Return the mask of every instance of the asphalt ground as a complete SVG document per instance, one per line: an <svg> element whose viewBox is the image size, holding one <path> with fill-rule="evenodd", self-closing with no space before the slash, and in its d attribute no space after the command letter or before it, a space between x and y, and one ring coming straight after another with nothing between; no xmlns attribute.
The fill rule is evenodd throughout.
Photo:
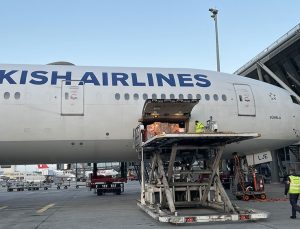
<svg viewBox="0 0 300 229"><path fill-rule="evenodd" d="M98 196L84 187L77 189L72 185L67 189L62 189L58 190L54 187L47 190L15 192L7 192L5 188L0 188L0 228L7 229L52 229L103 228L128 228L132 229L139 228L173 228L178 226L170 224L157 222L137 207L136 201L139 197L139 183L135 181L131 181L125 185L125 192L121 195L107 194L102 196ZM300 213L297 219L293 220L289 218L291 214L291 207L288 201L283 199L284 184L270 184L266 186L267 196L272 199L264 203L253 200L248 202L233 200L240 208L253 208L271 212L270 218L266 220L256 222L203 224L200 228L228 228L233 229L238 228L249 229L256 228L260 229L273 228L300 228ZM200 225L191 225L179 226L182 228L198 228Z"/></svg>

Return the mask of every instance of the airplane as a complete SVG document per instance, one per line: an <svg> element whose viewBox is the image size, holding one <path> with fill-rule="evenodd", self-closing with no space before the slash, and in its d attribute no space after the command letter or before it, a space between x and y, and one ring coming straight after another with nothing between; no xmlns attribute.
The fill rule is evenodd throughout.
<svg viewBox="0 0 300 229"><path fill-rule="evenodd" d="M133 147L132 131L139 123L144 114L148 112L144 102L167 101L174 101L180 106L180 102L197 101L194 105L183 111L179 109L177 113L186 114L185 127L192 133L196 119L203 123L211 117L217 122L218 131L245 132L253 132L261 134L259 138L244 141L227 145L224 152L225 156L237 151L242 155L276 149L290 145L300 140L300 107L299 96L273 85L241 76L205 70L181 68L141 68L119 67L100 67L57 65L18 65L0 64L0 126L0 164L64 163L81 162L136 161L138 156Z"/></svg>
<svg viewBox="0 0 300 229"><path fill-rule="evenodd" d="M37 166L39 170L40 171L41 171L43 175L49 176L55 176L57 178L64 178L71 179L69 180L75 179L76 176L74 174L67 171L51 169L48 168L50 167L46 164L38 164Z"/></svg>
<svg viewBox="0 0 300 229"><path fill-rule="evenodd" d="M115 176L119 174L116 170L112 169L106 169L104 170L100 170L96 173L99 175L106 176Z"/></svg>
<svg viewBox="0 0 300 229"><path fill-rule="evenodd" d="M112 169L99 169L97 172L98 177L99 175L102 176L113 176L113 177L118 175L119 174L116 170ZM94 173L91 171L85 171L85 175L86 177L90 177L90 174Z"/></svg>

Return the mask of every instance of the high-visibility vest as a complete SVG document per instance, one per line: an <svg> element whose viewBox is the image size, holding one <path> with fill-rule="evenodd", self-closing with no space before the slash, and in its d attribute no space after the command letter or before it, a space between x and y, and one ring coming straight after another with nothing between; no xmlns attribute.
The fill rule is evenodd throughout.
<svg viewBox="0 0 300 229"><path fill-rule="evenodd" d="M197 133L201 133L203 131L204 127L203 123L199 122L195 125L195 132Z"/></svg>
<svg viewBox="0 0 300 229"><path fill-rule="evenodd" d="M289 192L291 194L299 194L300 192L300 177L296 176L289 176L290 181Z"/></svg>

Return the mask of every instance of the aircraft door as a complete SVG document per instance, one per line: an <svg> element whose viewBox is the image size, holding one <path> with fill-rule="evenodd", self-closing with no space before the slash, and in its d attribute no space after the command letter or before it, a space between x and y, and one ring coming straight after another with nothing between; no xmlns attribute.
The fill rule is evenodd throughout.
<svg viewBox="0 0 300 229"><path fill-rule="evenodd" d="M79 81L71 80L73 81L62 81L62 93L61 100L62 98L61 105L61 115L82 116L84 115L84 84Z"/></svg>
<svg viewBox="0 0 300 229"><path fill-rule="evenodd" d="M245 84L234 84L234 87L237 99L238 113L239 116L255 116L256 114L256 110L254 97L250 86Z"/></svg>

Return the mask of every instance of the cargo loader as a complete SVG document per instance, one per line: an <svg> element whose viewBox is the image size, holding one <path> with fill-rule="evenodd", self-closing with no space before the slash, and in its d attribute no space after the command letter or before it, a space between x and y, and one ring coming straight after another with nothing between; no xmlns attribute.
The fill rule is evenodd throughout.
<svg viewBox="0 0 300 229"><path fill-rule="evenodd" d="M224 148L228 144L258 137L261 136L257 133L245 133L219 132L212 127L216 126L216 121L212 121L212 117L209 118L209 125L200 133L194 133L193 130L189 130L189 120L193 107L200 101L196 100L147 100L144 105L142 118L140 120L140 125L133 131L134 141L134 146L138 154L141 161L141 195L137 205L150 216L161 222L167 222L177 224L200 223L256 220L268 218L269 213L262 211L251 209L240 209L232 203L224 189L220 180L219 169L219 165ZM204 173L207 179L199 179Z"/></svg>

